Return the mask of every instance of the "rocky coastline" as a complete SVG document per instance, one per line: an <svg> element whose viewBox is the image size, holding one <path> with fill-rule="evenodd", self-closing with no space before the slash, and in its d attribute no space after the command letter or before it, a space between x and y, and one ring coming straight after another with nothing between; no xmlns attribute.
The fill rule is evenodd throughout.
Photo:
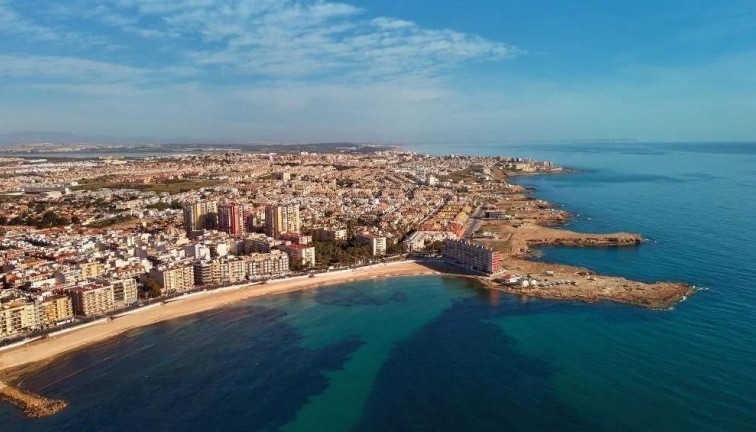
<svg viewBox="0 0 756 432"><path fill-rule="evenodd" d="M502 257L502 265L506 270L503 275L496 275L486 282L487 286L510 294L526 297L587 302L591 303L605 301L629 304L652 309L667 309L695 293L696 287L680 282L664 282L646 283L619 277L601 275L589 269L566 265L545 263L533 260L536 254L532 247L554 246L584 248L589 247L639 247L645 240L641 234L623 232L598 234L576 232L560 227L573 217L569 212L559 209L552 203L532 197L533 189L521 187L502 201L493 204L497 209L506 211L509 217L504 219L485 219L477 231L482 234L475 241L499 251Z"/></svg>

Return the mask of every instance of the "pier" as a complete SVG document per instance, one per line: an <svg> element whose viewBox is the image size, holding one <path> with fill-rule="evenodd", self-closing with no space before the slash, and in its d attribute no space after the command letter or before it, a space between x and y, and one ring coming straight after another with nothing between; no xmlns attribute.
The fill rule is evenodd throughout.
<svg viewBox="0 0 756 432"><path fill-rule="evenodd" d="M67 401L46 398L12 386L0 381L0 399L19 407L28 417L35 418L50 416L55 414L65 409L68 405Z"/></svg>

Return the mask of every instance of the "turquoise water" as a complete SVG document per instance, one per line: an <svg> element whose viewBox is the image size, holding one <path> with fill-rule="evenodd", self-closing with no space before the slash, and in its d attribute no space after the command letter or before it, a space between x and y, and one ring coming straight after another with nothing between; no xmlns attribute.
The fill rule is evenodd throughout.
<svg viewBox="0 0 756 432"><path fill-rule="evenodd" d="M71 401L70 409L50 419L28 420L12 408L0 404L0 430L18 431L225 430L382 430L596 430L735 431L756 429L756 158L756 146L742 145L631 145L477 146L475 152L544 158L583 170L576 175L523 177L520 183L537 188L539 195L579 214L570 224L570 229L600 232L623 230L642 233L651 240L637 249L545 249L543 260L583 265L602 272L646 280L684 280L705 289L669 311L649 311L629 306L606 304L592 305L521 299L485 291L466 280L433 276L369 281L263 299L140 329L94 348L71 355L22 383L28 388ZM441 153L449 150L418 147L422 151Z"/></svg>

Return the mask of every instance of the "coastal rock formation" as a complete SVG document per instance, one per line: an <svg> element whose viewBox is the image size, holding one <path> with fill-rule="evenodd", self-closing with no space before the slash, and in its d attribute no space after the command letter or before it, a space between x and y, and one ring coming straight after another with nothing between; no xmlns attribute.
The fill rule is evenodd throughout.
<svg viewBox="0 0 756 432"><path fill-rule="evenodd" d="M624 246L634 246L639 244L644 240L639 234L617 233L619 234L597 235L589 235L557 237L529 238L526 241L529 246L557 246L580 247L601 247Z"/></svg>
<svg viewBox="0 0 756 432"><path fill-rule="evenodd" d="M486 283L491 287L512 294L531 297L591 302L606 301L625 303L651 308L668 308L695 292L695 288L683 283L642 283L618 277L603 276L587 269L563 265L545 263L529 260L538 253L531 248L535 246L595 247L634 247L644 242L642 235L624 232L597 234L576 232L552 226L568 221L570 213L555 208L552 204L542 200L535 200L527 195L512 195L497 204L497 208L510 212L512 217L502 220L486 220L480 231L494 233L493 238L478 240L502 253L502 266L507 269L506 274Z"/></svg>
<svg viewBox="0 0 756 432"><path fill-rule="evenodd" d="M28 417L37 418L49 416L53 415L65 409L68 405L66 401L47 398L25 391L2 382L0 382L0 399L4 400L22 409Z"/></svg>
<svg viewBox="0 0 756 432"><path fill-rule="evenodd" d="M562 300L570 300L588 302L608 301L635 305L653 309L667 309L691 295L695 292L695 288L683 283L670 283L664 282L648 284L616 277L596 276L588 276L593 279L578 278L573 276L570 281L574 280L577 285L565 284L547 286L541 285L533 285L525 286L519 285L509 286L499 282L492 287L508 293L529 297Z"/></svg>
<svg viewBox="0 0 756 432"><path fill-rule="evenodd" d="M511 259L504 263L508 274L498 276L487 283L488 286L508 293L529 297L590 302L609 301L630 304L653 309L666 309L694 294L696 289L688 284L667 282L645 283L612 276L599 275L588 269L566 265L545 263L519 259ZM507 283L507 279L515 275L536 283Z"/></svg>

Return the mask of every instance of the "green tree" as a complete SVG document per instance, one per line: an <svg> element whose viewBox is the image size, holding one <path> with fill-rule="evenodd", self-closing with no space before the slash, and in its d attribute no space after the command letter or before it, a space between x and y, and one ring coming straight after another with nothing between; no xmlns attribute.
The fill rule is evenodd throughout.
<svg viewBox="0 0 756 432"><path fill-rule="evenodd" d="M150 276L145 282L145 291L149 297L154 298L160 297L162 294L162 289L159 284L155 279Z"/></svg>

